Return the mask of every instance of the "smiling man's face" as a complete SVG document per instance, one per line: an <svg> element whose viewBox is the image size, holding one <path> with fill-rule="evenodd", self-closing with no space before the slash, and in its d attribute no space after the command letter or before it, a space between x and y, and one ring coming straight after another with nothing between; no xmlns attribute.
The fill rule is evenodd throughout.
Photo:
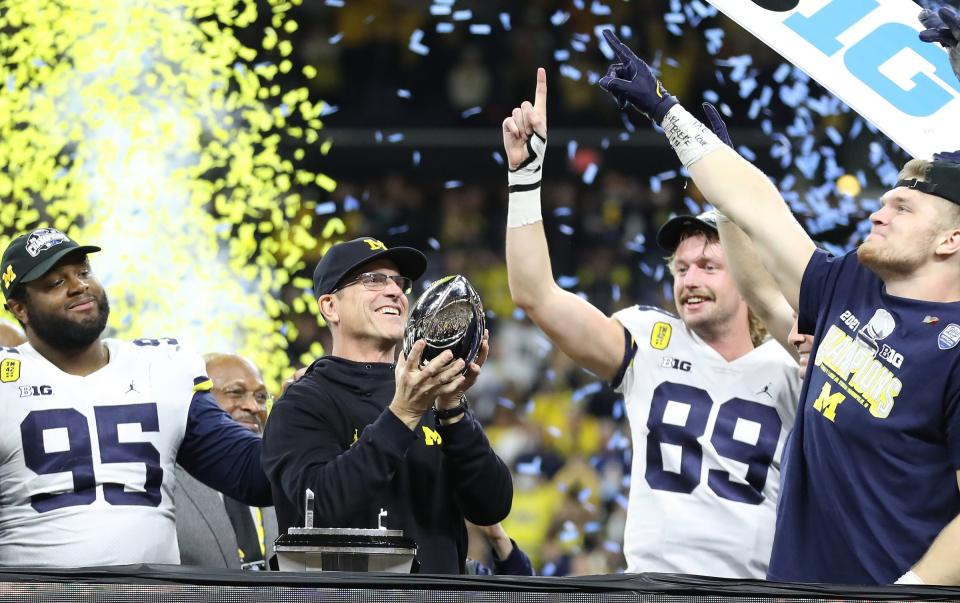
<svg viewBox="0 0 960 603"><path fill-rule="evenodd" d="M337 298L337 320L341 335L356 339L364 339L395 344L402 339L408 312L409 302L405 293L392 279L387 279L385 287L380 291L367 289L360 281L344 287L334 294ZM371 272L394 276L401 275L395 264L388 260L378 260L364 265L356 271L357 274Z"/></svg>
<svg viewBox="0 0 960 603"><path fill-rule="evenodd" d="M55 349L72 350L83 348L98 340L106 325L109 314L109 305L105 291L94 275L85 254L78 253L66 256L43 276L26 284L23 299L10 301L11 309L23 323L28 334L36 337Z"/></svg>

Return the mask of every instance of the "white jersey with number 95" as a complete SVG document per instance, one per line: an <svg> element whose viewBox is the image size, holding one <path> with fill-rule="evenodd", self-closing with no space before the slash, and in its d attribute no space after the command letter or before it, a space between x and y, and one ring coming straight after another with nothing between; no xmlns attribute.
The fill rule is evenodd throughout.
<svg viewBox="0 0 960 603"><path fill-rule="evenodd" d="M64 373L28 345L0 350L0 407L5 427L0 432L0 566L88 566L139 563L179 563L175 530L173 498L175 460L184 434L196 379L207 379L201 357L181 350L176 340L138 340L134 343L105 339L110 358L106 366L84 378Z"/></svg>

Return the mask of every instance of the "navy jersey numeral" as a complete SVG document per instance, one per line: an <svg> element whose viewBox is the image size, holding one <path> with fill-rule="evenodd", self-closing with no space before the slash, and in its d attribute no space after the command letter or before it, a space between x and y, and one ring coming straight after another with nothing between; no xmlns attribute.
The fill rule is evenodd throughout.
<svg viewBox="0 0 960 603"><path fill-rule="evenodd" d="M73 492L35 494L31 498L31 506L41 513L65 507L92 504L96 499L96 484L89 426L86 416L74 409L47 409L30 412L20 425L26 466L39 475L69 472L73 475ZM143 492L125 492L123 483L104 483L104 496L108 503L116 505L160 506L163 473L157 448L148 442L119 442L118 424L139 424L144 432L159 432L157 405L153 403L94 407L95 411L101 463L144 463L146 474ZM66 429L68 449L60 451L47 451L44 442L44 430Z"/></svg>
<svg viewBox="0 0 960 603"><path fill-rule="evenodd" d="M703 460L703 451L698 438L704 435L714 401L705 390L687 385L665 382L654 389L648 423L646 482L654 489L690 493L700 484ZM718 455L747 465L746 484L732 480L729 472L719 469L709 469L707 479L707 486L719 496L733 501L756 505L764 501L763 490L777 447L782 422L775 408L739 398L733 398L720 405L710 441ZM734 439L734 430L740 418L760 425L759 436L755 445ZM660 443L681 446L680 473L664 470ZM683 426L663 422L669 401L686 405L689 409Z"/></svg>
<svg viewBox="0 0 960 603"><path fill-rule="evenodd" d="M26 466L38 474L72 472L74 491L54 494L48 493L35 494L31 498L31 505L36 511L41 513L69 506L88 505L96 500L96 483L94 472L90 434L85 416L75 409L51 409L30 412L21 424L24 458ZM66 429L69 448L63 451L47 452L44 445L44 430Z"/></svg>

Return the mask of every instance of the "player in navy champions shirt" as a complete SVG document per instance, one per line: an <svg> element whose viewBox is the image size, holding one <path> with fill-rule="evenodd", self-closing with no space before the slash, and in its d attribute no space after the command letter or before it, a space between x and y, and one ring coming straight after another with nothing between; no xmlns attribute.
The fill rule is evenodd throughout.
<svg viewBox="0 0 960 603"><path fill-rule="evenodd" d="M960 570L956 552L960 547L960 418L958 412L960 337L960 169L953 153L906 163L895 187L881 198L880 208L870 216L872 231L858 250L838 258L819 252L768 178L729 147L670 95L644 62L611 36L619 60L599 82L622 105L629 103L658 123L707 200L738 225L752 240L789 304L798 312L800 333L815 332L815 344L783 470L775 537L768 577L777 580L854 584L915 583L959 584Z"/></svg>

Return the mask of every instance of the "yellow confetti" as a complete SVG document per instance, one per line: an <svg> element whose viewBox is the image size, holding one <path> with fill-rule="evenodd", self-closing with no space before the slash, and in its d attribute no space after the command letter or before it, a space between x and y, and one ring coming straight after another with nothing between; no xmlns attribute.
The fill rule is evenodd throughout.
<svg viewBox="0 0 960 603"><path fill-rule="evenodd" d="M299 333L292 321L296 314L317 314L308 274L322 249L347 230L340 218L328 219L319 239L311 233L317 194L305 194L311 185L332 192L337 182L301 164L317 139L324 103L305 88L284 88L276 74L293 71L291 34L299 29L290 12L301 1L213 0L73 0L61 3L0 0L0 189L0 247L25 230L54 225L80 241L103 245L104 251L91 259L111 295L110 336L121 338L177 336L199 352L236 351L255 361L273 391L292 371L286 349ZM244 31L263 17L272 25L259 37ZM306 355L292 361L306 364L324 352L315 341ZM280 289L286 284L302 292L284 301ZM315 78L316 67L301 67L304 77Z"/></svg>

